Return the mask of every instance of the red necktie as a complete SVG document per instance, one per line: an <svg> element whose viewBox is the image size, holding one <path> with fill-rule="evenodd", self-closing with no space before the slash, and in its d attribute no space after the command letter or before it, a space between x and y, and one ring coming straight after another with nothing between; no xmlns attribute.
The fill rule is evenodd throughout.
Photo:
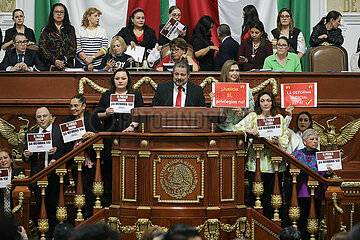
<svg viewBox="0 0 360 240"><path fill-rule="evenodd" d="M45 152L40 152L38 157L39 171L43 170L45 167ZM48 131L45 129L41 132L45 133Z"/></svg>
<svg viewBox="0 0 360 240"><path fill-rule="evenodd" d="M181 107L181 97L182 93L181 95L182 90L182 86L178 86L178 92L176 100L176 105L174 106L179 107Z"/></svg>

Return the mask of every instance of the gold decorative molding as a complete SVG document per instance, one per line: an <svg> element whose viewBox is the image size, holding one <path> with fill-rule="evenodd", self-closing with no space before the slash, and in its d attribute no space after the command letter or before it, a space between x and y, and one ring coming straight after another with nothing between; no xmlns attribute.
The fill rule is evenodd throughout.
<svg viewBox="0 0 360 240"><path fill-rule="evenodd" d="M205 209L207 210L211 210L209 211L214 210L220 210L220 207L216 206L210 206Z"/></svg>
<svg viewBox="0 0 360 240"><path fill-rule="evenodd" d="M151 154L151 152L149 151L139 151L138 153L139 157L145 158L149 158Z"/></svg>
<svg viewBox="0 0 360 240"><path fill-rule="evenodd" d="M205 78L200 85L203 89L206 85L211 84L214 82L214 83L219 82L218 80L211 76L206 78Z"/></svg>
<svg viewBox="0 0 360 240"><path fill-rule="evenodd" d="M246 155L246 151L244 150L237 150L236 153L237 156L241 157L245 157Z"/></svg>
<svg viewBox="0 0 360 240"><path fill-rule="evenodd" d="M231 155L224 155L220 156L220 201L223 202L231 201L235 201L235 157ZM226 158L230 158L231 160L231 172L232 176L231 177L231 198L228 199L224 198L223 197L223 159Z"/></svg>
<svg viewBox="0 0 360 240"><path fill-rule="evenodd" d="M137 200L137 156L135 155L126 155L122 156L122 185L122 199L123 201L132 202L136 202ZM127 198L125 196L125 177L126 179L125 170L125 162L126 158L133 158L134 160L134 197L133 199Z"/></svg>
<svg viewBox="0 0 360 240"><path fill-rule="evenodd" d="M114 149L110 151L112 152L111 153L112 157L119 157L121 155L121 151L120 150L116 150Z"/></svg>
<svg viewBox="0 0 360 240"><path fill-rule="evenodd" d="M334 207L334 208L338 213L343 214L344 212L342 208L338 205L337 200L337 194L338 193L334 192L332 194L332 199ZM334 216L335 214L335 210L333 214Z"/></svg>
<svg viewBox="0 0 360 240"><path fill-rule="evenodd" d="M21 215L22 217L23 209L23 205L22 207L24 199L24 194L23 192L19 192L19 200L17 206L14 207L12 211L12 214L14 214L18 211L20 210Z"/></svg>
<svg viewBox="0 0 360 240"><path fill-rule="evenodd" d="M211 147L215 147L216 145L216 140L210 140L209 145Z"/></svg>
<svg viewBox="0 0 360 240"><path fill-rule="evenodd" d="M162 155L157 157L159 158L153 162L153 197L157 199L161 203L199 203L200 199L204 199L204 160L200 160L200 156L184 155ZM181 195L177 194L173 196L169 191L165 191L163 182L162 186L164 191L170 196L179 200L167 200L161 199L161 196L157 192L157 172L156 165L161 163L163 159L173 159L163 167L171 167L171 163L176 164L174 163L179 163L183 164L186 168L190 169L194 175L194 183L183 193ZM200 195L196 195L196 200L182 200L180 199L187 196L194 191L198 182L197 172L191 163L183 160L186 159L196 159L196 163L200 164L201 168L200 179ZM159 174L159 181L161 185L161 178L160 174L166 170L162 169Z"/></svg>
<svg viewBox="0 0 360 240"><path fill-rule="evenodd" d="M137 210L151 210L151 207L149 206L139 206L138 205Z"/></svg>
<svg viewBox="0 0 360 240"><path fill-rule="evenodd" d="M217 157L215 158L219 157L219 151L215 151L213 150L211 151L207 151L207 156L210 157Z"/></svg>
<svg viewBox="0 0 360 240"><path fill-rule="evenodd" d="M91 80L86 77L82 77L79 81L79 85L78 92L80 94L84 94L84 86L87 84L93 89L97 91L98 92L103 93L107 91L109 89L100 86Z"/></svg>
<svg viewBox="0 0 360 240"><path fill-rule="evenodd" d="M355 182L345 181L343 182L342 182L340 187L343 188L360 188L360 182Z"/></svg>
<svg viewBox="0 0 360 240"><path fill-rule="evenodd" d="M148 145L148 141L146 140L142 140L141 143L142 148L143 147L147 147Z"/></svg>
<svg viewBox="0 0 360 240"><path fill-rule="evenodd" d="M270 84L272 87L272 92L274 95L275 97L278 93L278 84L275 78L269 78L257 86L251 89L252 94L258 93L259 92L265 88L266 86Z"/></svg>
<svg viewBox="0 0 360 240"><path fill-rule="evenodd" d="M355 203L342 203L343 206L351 206L350 213L350 226L347 228L350 229L353 227L354 220L355 208Z"/></svg>
<svg viewBox="0 0 360 240"><path fill-rule="evenodd" d="M150 84L150 85L155 91L157 88L158 84L151 79L150 77L146 76L143 77L134 84L133 87L135 90L139 89L144 83L146 84Z"/></svg>
<svg viewBox="0 0 360 240"><path fill-rule="evenodd" d="M252 219L251 222L252 222L252 226L251 228L252 232L251 236L252 238L250 239L255 240L256 240L255 237L255 225L259 226L262 229L266 232L268 233L276 239L279 239L278 233L277 235L276 233L272 231L264 225L257 221L258 220Z"/></svg>

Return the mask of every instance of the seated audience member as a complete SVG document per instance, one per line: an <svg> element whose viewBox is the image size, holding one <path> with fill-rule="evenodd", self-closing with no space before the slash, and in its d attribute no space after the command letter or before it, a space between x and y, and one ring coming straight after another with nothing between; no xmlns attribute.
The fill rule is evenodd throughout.
<svg viewBox="0 0 360 240"><path fill-rule="evenodd" d="M297 72L301 72L301 66L299 57L294 53L288 52L289 48L288 39L285 37L280 37L277 42L277 52L272 55L268 56L265 60L263 67L263 69L270 69L276 71Z"/></svg>
<svg viewBox="0 0 360 240"><path fill-rule="evenodd" d="M8 172L11 179L12 180L21 173L25 174L25 172L24 168L20 167L16 167L15 162L14 164L13 158L9 149L5 148L0 148L0 168L3 169L8 169ZM0 213L4 213L10 215L11 215L11 211L13 208L13 203L11 193L15 186L11 183L6 186L6 188L1 188L0 191Z"/></svg>
<svg viewBox="0 0 360 240"><path fill-rule="evenodd" d="M26 36L22 33L16 33L13 37L13 44L16 48L6 50L4 58L0 65L0 69L8 71L21 71L32 72L35 70L45 70L45 69L37 54L36 50L27 49L27 41Z"/></svg>
<svg viewBox="0 0 360 240"><path fill-rule="evenodd" d="M140 239L141 240L154 240L154 238L160 234L164 233L164 231L158 226L151 226L153 227L149 227L143 234Z"/></svg>
<svg viewBox="0 0 360 240"><path fill-rule="evenodd" d="M351 228L347 235L347 236L346 240L359 240L360 232L360 222L358 223Z"/></svg>
<svg viewBox="0 0 360 240"><path fill-rule="evenodd" d="M98 132L102 130L102 127L97 115L91 113L86 110L86 98L82 94L78 94L73 97L70 101L70 105L69 105L72 115L67 116L62 119L62 123L70 122L71 121L81 119L84 121L85 129L86 133L82 137L82 139L72 141L66 143L66 153L67 153L76 148L92 137ZM95 203L95 197L92 192L93 183L95 175L96 154L93 148L91 147L85 150L86 159L83 166L82 171L83 188L85 196L85 205L83 210L84 218L86 219L92 216L93 212L93 207ZM77 166L71 166L72 175L74 179L76 186L77 184Z"/></svg>
<svg viewBox="0 0 360 240"><path fill-rule="evenodd" d="M124 53L126 51L127 47L125 42L123 38L119 36L114 36L112 40L111 39L110 47L107 54L105 56L102 60L102 62L99 68L104 70L102 71L114 71L120 68L129 68L130 66L130 59L134 59L132 57Z"/></svg>
<svg viewBox="0 0 360 240"><path fill-rule="evenodd" d="M4 41L2 47L3 50L7 50L9 48L13 47L14 42L13 38L16 33L24 33L29 42L26 44L35 44L36 42L34 31L30 28L26 27L23 23L24 23L24 17L25 19L24 12L20 9L14 9L12 13L12 19L14 22L14 27L10 28L5 31L5 36Z"/></svg>
<svg viewBox="0 0 360 240"><path fill-rule="evenodd" d="M53 163L65 154L65 146L59 126L52 123L52 116L48 108L44 107L41 107L36 110L36 114L35 116L38 127L31 130L26 134L35 133L51 133L52 148L47 152L32 152L28 150L27 137L25 137L25 143L23 155L23 162L30 162L31 168L30 176L32 176L36 174ZM54 228L57 223L56 214L56 208L58 203L59 189L59 178L53 170L48 176L48 186L52 186L46 188L45 203L48 219L49 217L49 231L47 232L47 236L51 237ZM39 211L41 207L41 189L35 184L31 186L31 187L35 194L36 204Z"/></svg>
<svg viewBox="0 0 360 240"><path fill-rule="evenodd" d="M243 9L243 16L242 14L243 21L241 37L241 41L249 37L250 37L250 24L256 21L260 21L256 7L253 5L246 5Z"/></svg>
<svg viewBox="0 0 360 240"><path fill-rule="evenodd" d="M3 215L1 212L0 214L0 225L1 239L8 240L18 240L27 239L26 231L25 230L22 226L18 226L13 217L8 215ZM20 230L21 227L21 232Z"/></svg>
<svg viewBox="0 0 360 240"><path fill-rule="evenodd" d="M332 240L347 240L348 238L347 239L348 232L341 232L334 234L331 239ZM352 240L351 238L350 240Z"/></svg>
<svg viewBox="0 0 360 240"><path fill-rule="evenodd" d="M360 72L360 56L359 58L360 52L360 37L357 44L357 48L356 53L354 53L351 57L350 65L351 67L351 71L354 72Z"/></svg>
<svg viewBox="0 0 360 240"><path fill-rule="evenodd" d="M319 174L324 177L329 177L333 175L333 171L329 166L327 171L318 171L318 167L316 157L316 152L320 152L317 150L318 144L318 136L317 132L313 129L308 129L303 132L302 138L305 148L293 152L292 155L302 163L311 169ZM309 239L309 234L307 230L307 221L310 209L311 201L310 195L310 191L307 185L308 179L308 175L302 171L297 178L297 191L298 201L300 208L300 218L298 221L298 226L301 233L301 239ZM316 213L318 220L320 217L321 207L321 203L324 199L327 186L321 183L315 190L315 207Z"/></svg>
<svg viewBox="0 0 360 240"><path fill-rule="evenodd" d="M53 70L64 70L65 67L74 67L74 62L76 50L76 42L75 29L70 23L68 11L64 4L60 3L57 3L52 6L50 13L49 18L47 25L43 29L39 39L39 50L40 58L43 62L46 68L50 70L50 66L55 66Z"/></svg>
<svg viewBox="0 0 360 240"><path fill-rule="evenodd" d="M213 28L214 24L214 20L209 16L205 15L200 18L194 28L190 42L191 45L193 45L195 58L196 58L199 64L201 71L211 71L215 70L214 52L219 50L218 46L214 46L214 44L211 40L211 32Z"/></svg>
<svg viewBox="0 0 360 240"><path fill-rule="evenodd" d="M217 33L218 39L221 44L219 48L219 50L215 58L215 66L216 70L220 71L223 65L226 61L231 59L237 61L238 57L238 53L239 45L231 36L231 34L230 27L226 24L221 24L217 29Z"/></svg>
<svg viewBox="0 0 360 240"><path fill-rule="evenodd" d="M157 41L156 35L154 30L145 24L145 15L144 10L140 8L135 8L132 12L129 17L129 19L126 27L123 27L115 36L121 36L124 40L127 45L131 45L131 49L135 49L136 45L140 46L145 47L145 53L149 49L153 49Z"/></svg>
<svg viewBox="0 0 360 240"><path fill-rule="evenodd" d="M250 88L248 93L249 97L249 108L224 108L227 112L227 116L224 122L217 123L217 127L216 131L221 132L231 132L234 126L242 120L246 115L250 111L254 111L254 99L252 94ZM229 60L224 63L221 72L221 82L228 82L232 83L236 82L240 82L240 72L238 64L235 60ZM215 95L212 91L209 95L212 101Z"/></svg>
<svg viewBox="0 0 360 240"><path fill-rule="evenodd" d="M199 232L193 227L189 225L179 223L181 224L176 224L171 227L167 232L164 237L163 240L201 240L201 238Z"/></svg>
<svg viewBox="0 0 360 240"><path fill-rule="evenodd" d="M100 223L96 223L98 224L87 224L80 227L75 230L72 237L69 239L74 240L121 240L121 233L117 231L113 230L108 226L104 224Z"/></svg>
<svg viewBox="0 0 360 240"><path fill-rule="evenodd" d="M279 235L280 240L301 240L301 235L300 231L296 229L296 228L292 226L289 226L282 229Z"/></svg>
<svg viewBox="0 0 360 240"><path fill-rule="evenodd" d="M313 47L315 47L324 43L332 44L337 45L342 45L344 41L343 34L342 36L342 31L339 27L341 24L341 17L342 17L341 13L340 13L336 11L330 11L327 15L327 16L322 18L318 24L314 27L309 40L309 44Z"/></svg>
<svg viewBox="0 0 360 240"><path fill-rule="evenodd" d="M159 83L153 98L152 101L152 106L168 106L179 107L194 106L205 107L205 99L203 94L203 90L200 86L193 83L189 81L190 73L190 67L187 62L181 61L175 63L172 75L174 81Z"/></svg>
<svg viewBox="0 0 360 240"><path fill-rule="evenodd" d="M238 62L242 69L246 71L256 69L262 69L265 59L273 53L272 46L271 42L268 40L267 35L264 30L263 24L259 21L255 21L250 24L250 37L246 38L247 39L242 40L241 44L238 50L238 55L239 57Z"/></svg>
<svg viewBox="0 0 360 240"><path fill-rule="evenodd" d="M103 27L99 26L99 20L102 13L101 11L95 8L88 8L83 15L82 26L78 28L76 32L77 46L76 54L77 54L75 67L86 67L87 70L91 71L94 69L100 69L101 62L103 57L106 53L108 46L108 40L107 36L106 31Z"/></svg>
<svg viewBox="0 0 360 240"><path fill-rule="evenodd" d="M170 19L171 17L180 22L181 18L181 11L179 7L177 6L171 6L169 9L169 13L168 15ZM182 30L177 30L179 34L179 36L177 37L183 38L188 44L189 40L189 37L190 33L188 25L185 25L185 28ZM160 33L160 32L163 28L165 25L166 24L161 24L159 27L159 34L158 44L161 46L166 45L164 44L169 43L170 40L166 37Z"/></svg>
<svg viewBox="0 0 360 240"><path fill-rule="evenodd" d="M71 236L72 236L74 231L74 228L70 223L64 222L56 225L54 231L53 236L53 240L69 240Z"/></svg>
<svg viewBox="0 0 360 240"><path fill-rule="evenodd" d="M277 28L276 28L271 31L272 35L272 39L273 39L277 40L279 37L284 36L288 39L289 44L292 48L292 50L299 56L300 60L306 52L307 49L304 37L300 29L296 28L295 25L293 15L290 9L286 8L284 8L279 11L279 13L277 17Z"/></svg>
<svg viewBox="0 0 360 240"><path fill-rule="evenodd" d="M169 43L171 54L163 59L156 67L157 72L158 71L163 71L163 64L166 63L174 63L180 61L186 61L187 63L192 65L192 70L195 71L199 71L199 66L195 59L187 55L186 56L187 50L187 44L185 40L181 38L176 38L172 40Z"/></svg>

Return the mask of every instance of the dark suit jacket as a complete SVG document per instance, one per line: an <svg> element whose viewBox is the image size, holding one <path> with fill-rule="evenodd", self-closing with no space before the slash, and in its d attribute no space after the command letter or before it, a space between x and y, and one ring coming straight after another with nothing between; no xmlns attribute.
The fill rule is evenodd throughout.
<svg viewBox="0 0 360 240"><path fill-rule="evenodd" d="M49 155L48 158L48 163L53 159L58 159L62 157L65 153L65 146L59 126L52 124L52 129L51 133L52 143L53 147L57 147L56 151L53 155ZM39 172L39 162L38 164L39 159L38 158L39 154L37 153L33 153L33 155L28 159L26 159L23 155L23 161L25 162L29 162L30 160L31 166L31 173L30 175L32 176ZM32 130L27 133L39 133L39 128L36 128ZM27 137L26 135L25 140L24 150L28 149L27 141Z"/></svg>
<svg viewBox="0 0 360 240"><path fill-rule="evenodd" d="M35 66L38 70L42 71L46 70L39 58L36 51L34 50L26 49L24 58L24 62L26 63L28 67L33 67ZM6 50L4 58L0 65L0 69L5 71L7 67L16 65L18 63L18 59L15 47L14 49L10 49Z"/></svg>
<svg viewBox="0 0 360 240"><path fill-rule="evenodd" d="M215 66L216 70L220 71L224 63L228 60L232 59L236 61L238 61L238 55L239 43L237 42L230 36L231 37L226 38L221 44L219 48L219 52L217 54L215 58Z"/></svg>
<svg viewBox="0 0 360 240"><path fill-rule="evenodd" d="M170 82L160 83L158 86L154 96L152 100L152 106L173 106L173 93L174 85L173 81L168 81ZM185 106L206 107L205 100L203 93L203 89L200 86L195 84L191 82L188 82L187 85L186 98L185 102Z"/></svg>

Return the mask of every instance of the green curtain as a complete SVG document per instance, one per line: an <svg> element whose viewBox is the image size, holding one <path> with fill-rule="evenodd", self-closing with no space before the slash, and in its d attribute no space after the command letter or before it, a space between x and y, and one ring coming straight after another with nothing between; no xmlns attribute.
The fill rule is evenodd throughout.
<svg viewBox="0 0 360 240"><path fill-rule="evenodd" d="M283 8L289 8L292 12L294 16L295 26L301 30L304 36L306 43L308 49L309 47L309 38L311 33L310 18L310 0L279 0L277 1L278 5L278 10L281 10ZM306 54L302 57L302 61L303 71L307 71L307 67Z"/></svg>
<svg viewBox="0 0 360 240"><path fill-rule="evenodd" d="M39 39L39 37L41 33L41 29L47 24L50 11L52 5L59 2L59 0L35 0L35 29L34 29L37 42Z"/></svg>
<svg viewBox="0 0 360 240"><path fill-rule="evenodd" d="M160 18L161 24L164 24L168 21L169 17L168 19L169 4L169 0L160 0Z"/></svg>

